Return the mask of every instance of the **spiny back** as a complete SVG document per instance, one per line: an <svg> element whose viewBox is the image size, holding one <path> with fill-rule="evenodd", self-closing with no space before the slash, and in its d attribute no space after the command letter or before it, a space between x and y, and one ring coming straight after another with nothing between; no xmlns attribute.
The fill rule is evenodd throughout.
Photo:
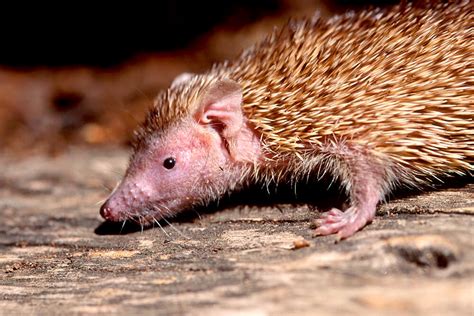
<svg viewBox="0 0 474 316"><path fill-rule="evenodd" d="M414 5L396 6L386 10L375 9L356 13L349 13L326 20L316 17L303 21L291 22L284 28L275 32L265 40L246 51L232 63L217 64L208 74L196 76L184 83L161 93L138 134L138 147L152 133L163 133L169 126L194 113L203 93L212 83L225 78L231 79L241 84L243 91L243 110L251 124L261 136L265 150L272 153L276 158L286 156L310 156L328 141L345 142L370 148L376 152L390 156L396 162L422 172L442 167L455 172L458 168L471 169L474 156L474 7L471 1L419 6Z"/></svg>
<svg viewBox="0 0 474 316"><path fill-rule="evenodd" d="M377 9L338 16L326 21L318 18L297 22L290 22L288 26L246 52L230 66L216 68L215 73L222 72L243 86L243 109L250 121L261 135L267 149L279 155L298 152L301 157L306 151L310 155L327 141L345 141L367 147L388 155L402 164L418 169L445 167L473 169L467 160L474 160L474 9L471 1L417 7L410 4L385 11Z"/></svg>

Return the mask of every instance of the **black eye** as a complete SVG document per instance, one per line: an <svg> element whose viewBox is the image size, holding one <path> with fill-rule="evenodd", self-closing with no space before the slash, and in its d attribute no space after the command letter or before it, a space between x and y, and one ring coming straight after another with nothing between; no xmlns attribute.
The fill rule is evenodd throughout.
<svg viewBox="0 0 474 316"><path fill-rule="evenodd" d="M163 166L167 169L172 169L175 165L176 161L175 158L171 157L170 157L166 159L165 159L163 163Z"/></svg>

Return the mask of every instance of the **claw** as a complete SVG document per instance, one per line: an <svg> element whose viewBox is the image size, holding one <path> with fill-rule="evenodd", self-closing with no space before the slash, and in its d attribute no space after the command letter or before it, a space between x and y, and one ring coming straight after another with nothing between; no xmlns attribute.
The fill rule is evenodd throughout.
<svg viewBox="0 0 474 316"><path fill-rule="evenodd" d="M344 212L334 208L327 212L321 215L319 219L315 220L315 224L319 227L314 232L313 236L323 236L337 233L337 239L338 241L349 237L362 228L369 222L371 221L375 213L375 209L362 211L357 206L352 206Z"/></svg>

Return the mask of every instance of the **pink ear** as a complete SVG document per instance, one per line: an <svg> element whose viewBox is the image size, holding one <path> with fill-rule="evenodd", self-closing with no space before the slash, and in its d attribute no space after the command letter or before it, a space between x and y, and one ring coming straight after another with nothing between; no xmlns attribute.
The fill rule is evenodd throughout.
<svg viewBox="0 0 474 316"><path fill-rule="evenodd" d="M195 118L199 124L213 127L220 135L226 144L226 148L231 158L235 161L244 161L253 162L259 159L262 151L259 138L246 122L242 109L242 91L240 85L233 81L229 80L222 80L215 83L208 89L201 102L195 115Z"/></svg>
<svg viewBox="0 0 474 316"><path fill-rule="evenodd" d="M242 93L240 85L233 81L229 80L222 80L213 84L207 91L202 100L195 117L199 124L214 126L222 135L222 136L228 140L236 136L244 124L244 118L241 107L242 99Z"/></svg>

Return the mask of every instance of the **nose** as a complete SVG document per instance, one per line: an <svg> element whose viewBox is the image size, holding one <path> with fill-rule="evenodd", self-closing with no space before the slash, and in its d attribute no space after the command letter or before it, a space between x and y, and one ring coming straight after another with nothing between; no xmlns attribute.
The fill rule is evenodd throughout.
<svg viewBox="0 0 474 316"><path fill-rule="evenodd" d="M112 216L112 210L110 206L109 205L108 201L107 201L101 206L100 211L100 215L106 220L110 220Z"/></svg>

